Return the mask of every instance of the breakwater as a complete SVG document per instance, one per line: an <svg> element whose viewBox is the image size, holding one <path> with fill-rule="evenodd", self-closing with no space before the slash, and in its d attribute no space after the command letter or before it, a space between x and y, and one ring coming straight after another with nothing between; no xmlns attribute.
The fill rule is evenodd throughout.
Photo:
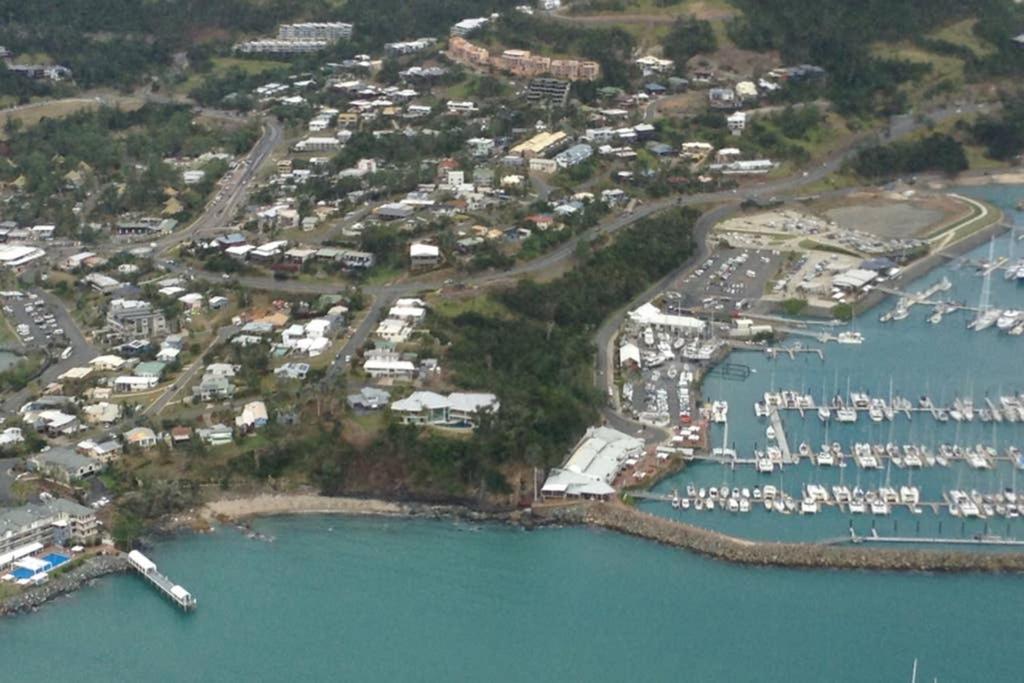
<svg viewBox="0 0 1024 683"><path fill-rule="evenodd" d="M48 601L76 590L96 579L111 574L125 571L129 568L126 558L122 555L100 555L87 559L80 565L53 577L44 584L29 589L0 602L0 616L16 615L31 612Z"/></svg>
<svg viewBox="0 0 1024 683"><path fill-rule="evenodd" d="M551 509L535 508L533 514L548 523L599 527L685 549L711 558L736 564L798 568L867 570L884 571L1024 573L1024 554L1011 552L990 553L911 549L882 549L859 546L837 546L809 543L788 543L752 541L672 520L620 505L594 502Z"/></svg>

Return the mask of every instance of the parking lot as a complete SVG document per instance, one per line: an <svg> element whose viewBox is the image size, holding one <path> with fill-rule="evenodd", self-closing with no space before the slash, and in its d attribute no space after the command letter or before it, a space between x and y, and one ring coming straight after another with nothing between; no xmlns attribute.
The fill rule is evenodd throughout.
<svg viewBox="0 0 1024 683"><path fill-rule="evenodd" d="M53 345L59 346L67 343L66 332L57 316L39 296L33 293L26 294L19 292L7 294L4 298L3 311L14 328L19 339L27 348L38 348Z"/></svg>
<svg viewBox="0 0 1024 683"><path fill-rule="evenodd" d="M734 311L748 308L762 297L770 281L778 272L784 261L784 255L777 250L741 249L720 249L676 283L674 288L666 293L666 305L668 312L682 312L686 310L701 310L729 315Z"/></svg>

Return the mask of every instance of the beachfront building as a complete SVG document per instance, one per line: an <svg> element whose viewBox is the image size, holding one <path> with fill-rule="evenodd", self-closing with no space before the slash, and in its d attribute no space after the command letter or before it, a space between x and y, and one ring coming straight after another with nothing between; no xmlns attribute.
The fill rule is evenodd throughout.
<svg viewBox="0 0 1024 683"><path fill-rule="evenodd" d="M92 509L68 500L58 498L47 502L31 503L18 507L0 510L0 570L20 557L11 557L18 549L38 543L36 550L48 545L64 545L70 542L88 543L98 536L97 520Z"/></svg>
<svg viewBox="0 0 1024 683"><path fill-rule="evenodd" d="M543 485L541 492L544 496L560 497L608 499L616 493L611 484L628 462L641 456L645 445L642 440L607 427L591 427L576 446L563 467L553 469Z"/></svg>
<svg viewBox="0 0 1024 683"><path fill-rule="evenodd" d="M656 306L651 303L645 303L628 314L629 320L638 326L649 327L659 330L674 332L679 334L698 335L704 331L705 323L699 319L689 316L664 313Z"/></svg>

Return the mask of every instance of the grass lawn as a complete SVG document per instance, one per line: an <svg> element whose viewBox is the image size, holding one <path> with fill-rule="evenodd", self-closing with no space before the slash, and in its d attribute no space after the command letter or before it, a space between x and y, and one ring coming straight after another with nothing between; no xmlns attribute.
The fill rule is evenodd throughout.
<svg viewBox="0 0 1024 683"><path fill-rule="evenodd" d="M61 100L41 101L0 112L0 139L6 139L2 131L8 120L13 119L20 120L25 127L33 126L43 118L60 118L79 111L98 108L100 103L90 98L70 98ZM130 97L107 97L106 101L111 102L123 110L133 111L141 107L145 103L141 99Z"/></svg>
<svg viewBox="0 0 1024 683"><path fill-rule="evenodd" d="M481 295L462 299L445 299L439 298L430 302L435 312L445 317L452 318L464 313L475 312L488 317L504 317L509 315L508 310L500 303L489 296Z"/></svg>
<svg viewBox="0 0 1024 683"><path fill-rule="evenodd" d="M214 66L208 73L193 73L184 81L174 86L174 92L185 95L195 88L207 77L215 77L223 74L233 67L237 67L249 74L257 74L281 68L287 68L291 65L287 62L265 59L246 59L231 57L216 57L211 60Z"/></svg>
<svg viewBox="0 0 1024 683"><path fill-rule="evenodd" d="M993 47L974 34L973 29L977 22L973 17L951 24L931 33L930 37L966 47L979 56L984 56L993 52Z"/></svg>

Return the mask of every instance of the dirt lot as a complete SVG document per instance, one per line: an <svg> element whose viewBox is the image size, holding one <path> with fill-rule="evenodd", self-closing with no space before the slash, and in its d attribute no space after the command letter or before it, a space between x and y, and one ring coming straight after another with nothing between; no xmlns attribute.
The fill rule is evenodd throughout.
<svg viewBox="0 0 1024 683"><path fill-rule="evenodd" d="M822 214L845 229L856 230L887 238L902 238L920 236L928 232L930 228L968 214L969 208L946 196L934 196L894 199L891 194L852 197L842 205L827 209Z"/></svg>

